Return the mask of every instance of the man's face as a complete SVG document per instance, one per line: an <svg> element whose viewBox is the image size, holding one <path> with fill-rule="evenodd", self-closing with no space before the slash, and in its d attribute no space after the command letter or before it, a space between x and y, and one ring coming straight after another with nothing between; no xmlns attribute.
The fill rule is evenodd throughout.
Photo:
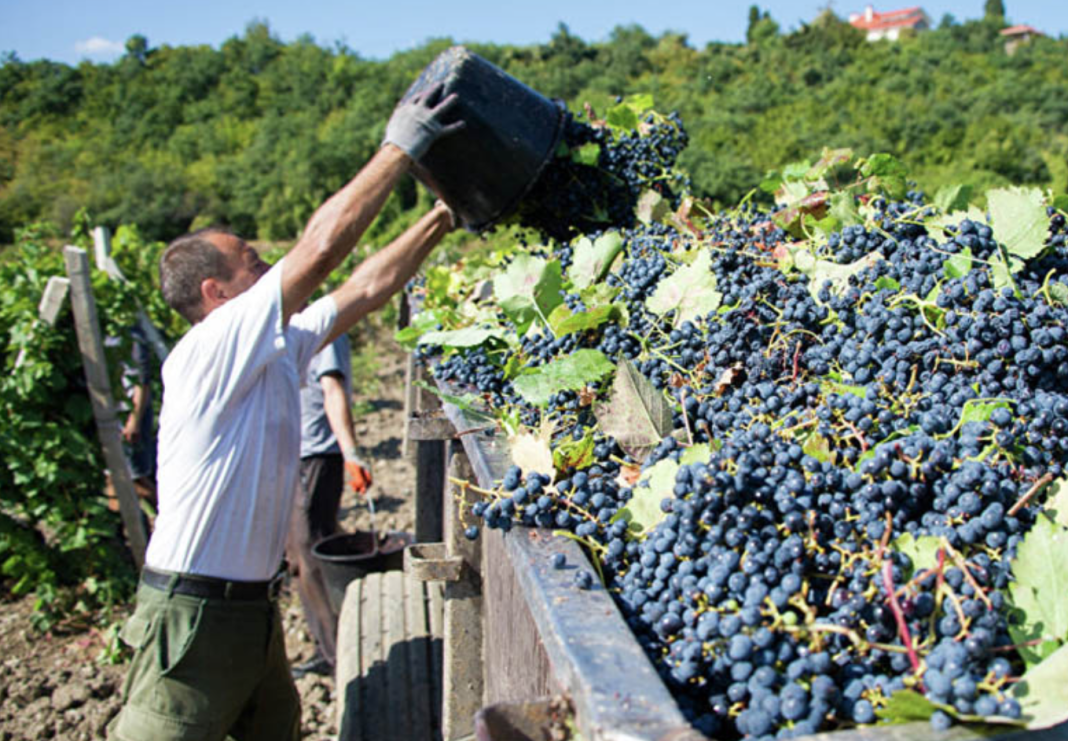
<svg viewBox="0 0 1068 741"><path fill-rule="evenodd" d="M230 280L218 282L220 288L228 300L233 298L247 290L261 277L268 271L270 267L249 244L236 236L224 234L213 234L210 239L223 254L231 267L232 273Z"/></svg>

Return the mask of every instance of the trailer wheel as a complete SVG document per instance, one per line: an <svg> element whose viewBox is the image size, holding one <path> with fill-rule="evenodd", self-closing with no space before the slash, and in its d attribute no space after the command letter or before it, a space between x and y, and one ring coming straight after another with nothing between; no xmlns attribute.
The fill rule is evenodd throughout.
<svg viewBox="0 0 1068 741"><path fill-rule="evenodd" d="M441 584L420 582L399 570L369 574L348 584L339 617L336 676L339 741L392 741L396 739L411 739L415 741L439 741L441 736L443 601Z"/></svg>

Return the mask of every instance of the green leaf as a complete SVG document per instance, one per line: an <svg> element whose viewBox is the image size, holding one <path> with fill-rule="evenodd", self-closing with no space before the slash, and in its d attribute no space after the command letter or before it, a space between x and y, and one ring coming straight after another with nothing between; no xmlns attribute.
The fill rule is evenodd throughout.
<svg viewBox="0 0 1068 741"><path fill-rule="evenodd" d="M618 365L608 401L594 406L594 412L603 432L615 438L620 447L636 461L642 462L661 439L672 433L672 407L658 389L634 367L630 360L625 360Z"/></svg>
<svg viewBox="0 0 1068 741"><path fill-rule="evenodd" d="M991 191L987 194L988 204L995 238L1003 244L1009 254L1026 260L1036 256L1044 251L1049 222L1042 193L1039 189L1015 187Z"/></svg>
<svg viewBox="0 0 1068 741"><path fill-rule="evenodd" d="M466 348L479 346L493 340L497 340L503 343L505 335L504 330L472 327L461 328L463 329L425 332L418 340L418 344L425 345L439 345L443 347L460 348Z"/></svg>
<svg viewBox="0 0 1068 741"><path fill-rule="evenodd" d="M601 148L599 144L591 142L575 149L571 150L571 160L579 164L594 167L598 165Z"/></svg>
<svg viewBox="0 0 1068 741"><path fill-rule="evenodd" d="M495 277L493 285L498 304L508 317L515 323L518 334L523 336L537 317L547 321L548 316L563 300L560 294L562 283L561 267L558 261L549 261L523 253L516 256L506 270Z"/></svg>
<svg viewBox="0 0 1068 741"><path fill-rule="evenodd" d="M466 393L461 396L450 394L443 392L435 386L421 380L415 380L413 384L434 394L440 398L445 402L453 405L463 411L475 412L477 414L484 414L484 408L482 405L482 400L478 395L471 393Z"/></svg>
<svg viewBox="0 0 1068 741"><path fill-rule="evenodd" d="M711 455L712 451L712 446L706 442L700 444L696 444L684 450L680 457L680 465L690 465L696 463L706 463Z"/></svg>
<svg viewBox="0 0 1068 741"><path fill-rule="evenodd" d="M1035 646L1021 646L1020 653L1030 668L1059 649L1068 639L1068 569L1057 567L1068 563L1068 531L1048 518L1039 517L1018 548L1012 564L1014 579L1008 586L1012 604L1021 611L1023 620L1018 625L1010 621L1009 630L1015 644L1022 644L1041 639L1042 643Z"/></svg>
<svg viewBox="0 0 1068 741"><path fill-rule="evenodd" d="M679 464L670 458L664 458L644 472L638 482L632 489L632 498L609 521L625 520L628 524L628 530L637 535L646 533L658 524L666 515L659 505L664 498L674 498L675 477L679 469ZM644 486L642 482L648 482L648 487Z"/></svg>
<svg viewBox="0 0 1068 741"><path fill-rule="evenodd" d="M973 257L970 248L964 247L961 252L946 260L943 267L943 271L945 276L950 279L964 277L971 271L973 263Z"/></svg>
<svg viewBox="0 0 1068 741"><path fill-rule="evenodd" d="M616 231L609 231L593 241L586 237L582 237L574 242L574 251L572 263L568 271L568 278L575 287L582 290L600 282L607 274L616 258L623 249L624 243L622 235Z"/></svg>
<svg viewBox="0 0 1068 741"><path fill-rule="evenodd" d="M1054 196L1051 205L1057 210L1063 212L1068 212L1068 194L1059 194Z"/></svg>
<svg viewBox="0 0 1068 741"><path fill-rule="evenodd" d="M646 300L645 305L648 310L661 316L672 310L676 310L675 325L704 316L718 309L723 295L717 291L715 276L711 271L711 251L701 250L691 265L680 267L669 277L661 280L653 294Z"/></svg>
<svg viewBox="0 0 1068 741"><path fill-rule="evenodd" d="M605 120L608 125L614 129L628 130L632 130L637 128L639 121L639 117L632 108L625 103L621 103L608 110Z"/></svg>
<svg viewBox="0 0 1068 741"><path fill-rule="evenodd" d="M1020 297L1020 292L1011 275L1023 267L1023 260L1009 255L1008 260L1001 254L1002 250L998 249L990 259L990 271L994 291L999 294L1004 287L1011 287L1016 295Z"/></svg>
<svg viewBox="0 0 1068 741"><path fill-rule="evenodd" d="M864 177L869 178L869 192L882 192L891 197L897 199L903 198L907 190L907 169L896 157L885 153L879 153L873 155L866 160L861 169L861 173Z"/></svg>
<svg viewBox="0 0 1068 741"><path fill-rule="evenodd" d="M959 211L968 209L973 188L969 185L946 185L937 191L932 200L933 205L940 211L947 214L955 211Z"/></svg>
<svg viewBox="0 0 1068 741"><path fill-rule="evenodd" d="M788 181L798 181L804 179L806 174L813 168L809 161L805 160L787 164L783 169L783 178Z"/></svg>
<svg viewBox="0 0 1068 741"><path fill-rule="evenodd" d="M1047 491L1044 511L1055 523L1068 529L1068 476L1052 481Z"/></svg>
<svg viewBox="0 0 1068 741"><path fill-rule="evenodd" d="M776 170L768 170L758 187L762 190L770 195L774 195L783 184L783 176Z"/></svg>
<svg viewBox="0 0 1068 741"><path fill-rule="evenodd" d="M515 389L526 401L537 406L544 406L552 395L562 390L578 390L590 383L598 381L617 367L600 351L589 349L582 349L541 366L529 373L518 377L513 382Z"/></svg>
<svg viewBox="0 0 1068 741"><path fill-rule="evenodd" d="M1068 305L1068 285L1057 281L1049 283L1049 292L1050 296L1053 301L1062 305Z"/></svg>
<svg viewBox="0 0 1068 741"><path fill-rule="evenodd" d="M866 398L866 388L862 386L848 384L838 381L823 381L821 384L821 390L824 394L828 394L832 393L840 395L850 394L862 398Z"/></svg>
<svg viewBox="0 0 1068 741"><path fill-rule="evenodd" d="M615 305L602 306L586 311L573 313L562 303L550 316L550 323L556 336L563 336L575 332L579 332L595 328L606 322L616 319L620 314L620 307ZM566 310L566 316L561 310Z"/></svg>
<svg viewBox="0 0 1068 741"><path fill-rule="evenodd" d="M830 444L826 437L817 433L813 433L808 436L802 448L804 454L809 455L821 462L833 462L835 456Z"/></svg>
<svg viewBox="0 0 1068 741"><path fill-rule="evenodd" d="M824 147L820 160L805 173L805 179L811 181L817 181L822 179L829 173L849 163L853 158L854 153L852 149L848 148L833 149Z"/></svg>
<svg viewBox="0 0 1068 741"><path fill-rule="evenodd" d="M1065 680L1068 675L1068 646L1062 646L1036 666L1029 668L1020 680L1013 688L1011 694L1020 704L1023 718L1028 729L1035 730L1048 728L1068 720L1068 684ZM1050 571L1058 571L1056 567Z"/></svg>
<svg viewBox="0 0 1068 741"><path fill-rule="evenodd" d="M442 315L450 313L443 309L436 309L417 313L413 315L409 326L397 331L394 338L405 350L412 351L417 346L419 338L426 332L431 331L442 321Z"/></svg>
<svg viewBox="0 0 1068 741"><path fill-rule="evenodd" d="M892 544L895 550L908 556L912 562L913 574L917 573L923 570L933 568L937 565L938 552L942 545L939 537L925 535L916 538L910 533L906 532L894 540Z"/></svg>
<svg viewBox="0 0 1068 741"><path fill-rule="evenodd" d="M839 192L831 195L829 214L833 217L843 226L849 226L863 223L854 197L851 193L845 192Z"/></svg>
<svg viewBox="0 0 1068 741"><path fill-rule="evenodd" d="M883 707L876 708L875 713L879 719L889 724L900 724L919 721L929 720L934 711L940 707L921 694L913 690L898 690L892 694Z"/></svg>
<svg viewBox="0 0 1068 741"><path fill-rule="evenodd" d="M569 436L562 442L554 447L552 454L555 467L562 472L572 468L581 469L593 464L595 459L594 454L595 443L592 429L588 431L578 442Z"/></svg>
<svg viewBox="0 0 1068 741"><path fill-rule="evenodd" d="M885 275L878 278L875 283L875 288L878 290L888 289L894 291L900 291L900 286L899 282Z"/></svg>
<svg viewBox="0 0 1068 741"><path fill-rule="evenodd" d="M1002 408L1011 409L1008 401L997 399L972 399L965 402L961 412L961 416L958 424L958 428L970 422L984 422L989 421L995 410Z"/></svg>

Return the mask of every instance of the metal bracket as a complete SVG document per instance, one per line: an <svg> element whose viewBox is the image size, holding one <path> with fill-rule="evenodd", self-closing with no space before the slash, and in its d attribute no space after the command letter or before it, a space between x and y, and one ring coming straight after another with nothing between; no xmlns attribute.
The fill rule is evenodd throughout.
<svg viewBox="0 0 1068 741"><path fill-rule="evenodd" d="M459 580L464 560L461 556L448 557L446 543L424 543L411 545L405 548L403 571L420 581L446 581L453 582Z"/></svg>
<svg viewBox="0 0 1068 741"><path fill-rule="evenodd" d="M456 430L452 422L438 411L434 416L422 416L417 412L412 414L407 421L407 436L409 440L420 441L438 441L454 439L457 435Z"/></svg>

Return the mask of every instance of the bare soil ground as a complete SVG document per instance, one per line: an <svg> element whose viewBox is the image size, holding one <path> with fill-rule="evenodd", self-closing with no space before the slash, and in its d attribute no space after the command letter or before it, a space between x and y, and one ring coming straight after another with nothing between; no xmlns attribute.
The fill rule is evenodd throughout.
<svg viewBox="0 0 1068 741"><path fill-rule="evenodd" d="M96 660L107 641L99 629L69 630L63 634L43 634L31 628L32 597L14 601L0 602L0 741L55 739L82 741L103 738L106 725L117 712L126 665L103 665ZM356 393L357 408L363 411L355 418L357 440L362 444L364 457L372 465L374 481L371 491L375 504L378 531L412 531L414 523L414 470L410 461L402 457L403 425L404 356L385 330L369 341L381 349L374 372L378 382L362 384L373 391L372 395ZM333 677L309 675L296 682L302 698L303 737L315 741L326 741L337 736ZM287 653L293 664L310 658L315 651L295 592L286 588L281 603L286 634ZM371 529L368 508L346 487L341 510L342 527L347 531Z"/></svg>

